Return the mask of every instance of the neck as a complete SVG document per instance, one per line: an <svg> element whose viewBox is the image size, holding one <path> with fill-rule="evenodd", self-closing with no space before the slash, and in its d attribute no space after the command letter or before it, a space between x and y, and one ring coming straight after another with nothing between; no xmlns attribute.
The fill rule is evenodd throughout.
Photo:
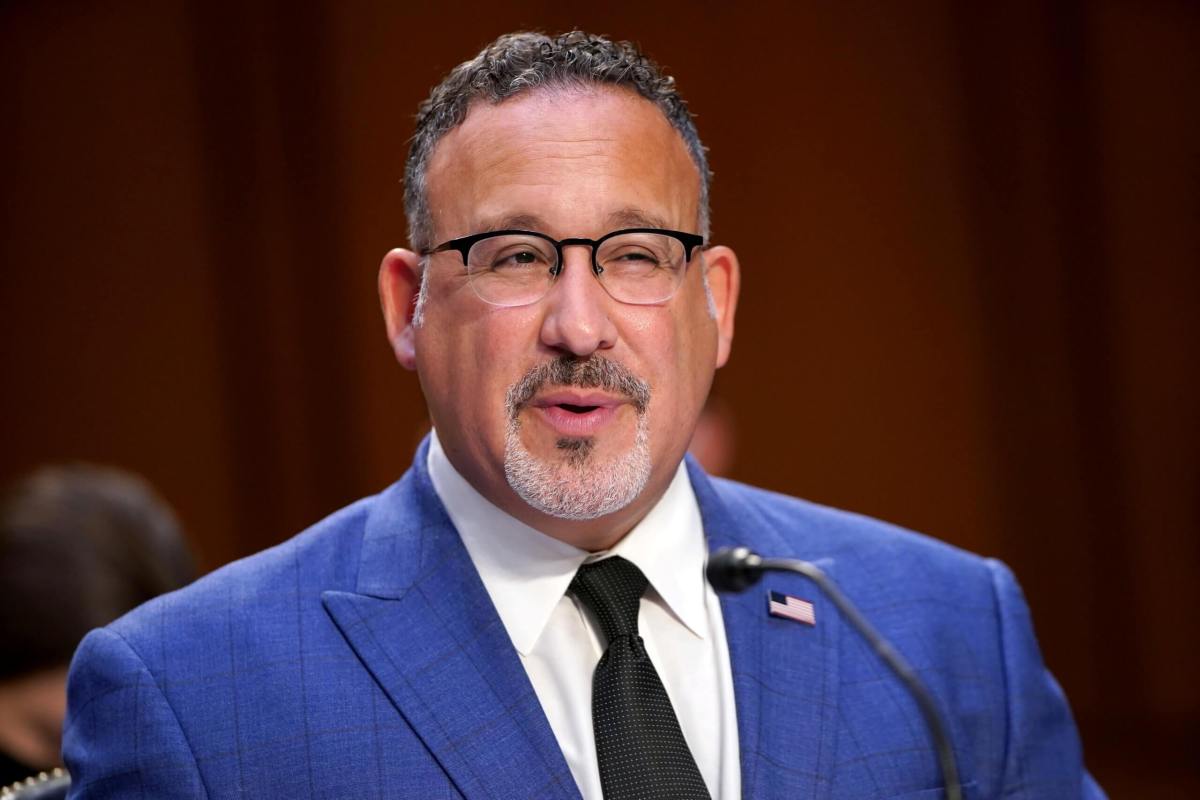
<svg viewBox="0 0 1200 800"><path fill-rule="evenodd" d="M610 549L623 539L655 506L665 494L676 474L677 469L655 470L639 494L627 505L611 513L591 519L568 519L548 514L533 507L514 491L505 478L502 470L491 471L472 468L475 463L468 459L459 459L442 444L442 454L459 478L490 503L517 520L545 535L587 552L597 552ZM677 465L679 458L666 460Z"/></svg>
<svg viewBox="0 0 1200 800"><path fill-rule="evenodd" d="M480 491L491 502L515 518L546 535L583 550L597 552L610 549L623 539L648 513L662 497L675 474L673 470L664 476L653 476L643 490L630 504L612 513L592 519L582 520L565 519L547 514L532 507L521 498L505 483L494 498L488 492Z"/></svg>
<svg viewBox="0 0 1200 800"><path fill-rule="evenodd" d="M661 492L649 502L642 502L642 496L628 506L611 514L591 520L566 520L545 514L534 509L518 498L513 508L504 508L506 512L528 525L549 536L586 551L597 552L611 549L629 533L661 497Z"/></svg>

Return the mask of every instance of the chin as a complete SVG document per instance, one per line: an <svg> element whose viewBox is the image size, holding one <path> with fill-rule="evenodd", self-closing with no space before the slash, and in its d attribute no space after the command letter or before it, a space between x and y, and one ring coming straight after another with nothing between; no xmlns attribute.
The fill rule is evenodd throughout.
<svg viewBox="0 0 1200 800"><path fill-rule="evenodd" d="M555 438L552 448L540 454L533 453L522 441L519 424L510 424L506 438L504 462L506 480L515 493L533 508L552 517L570 520L591 520L614 513L628 506L643 492L650 480L652 463L645 415L639 415L632 444L609 453L595 437L562 435Z"/></svg>

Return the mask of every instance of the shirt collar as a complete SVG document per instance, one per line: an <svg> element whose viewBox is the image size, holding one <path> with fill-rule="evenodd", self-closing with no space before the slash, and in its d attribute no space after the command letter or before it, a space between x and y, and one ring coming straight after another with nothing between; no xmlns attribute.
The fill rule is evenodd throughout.
<svg viewBox="0 0 1200 800"><path fill-rule="evenodd" d="M428 466L433 486L458 532L517 651L527 656L534 648L557 603L565 593L581 564L617 554L637 565L668 609L695 635L703 639L707 634L703 569L706 553L699 508L684 465L680 464L665 493L638 524L610 550L592 554L544 534L504 512L481 495L450 463L434 430L428 454Z"/></svg>

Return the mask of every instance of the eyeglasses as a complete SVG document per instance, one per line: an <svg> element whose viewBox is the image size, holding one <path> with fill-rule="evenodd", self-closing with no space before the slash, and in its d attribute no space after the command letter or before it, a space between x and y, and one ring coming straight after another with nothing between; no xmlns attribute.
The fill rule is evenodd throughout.
<svg viewBox="0 0 1200 800"><path fill-rule="evenodd" d="M654 228L631 228L611 232L598 239L576 238L556 240L542 233L518 230L504 230L481 233L448 241L436 247L422 251L424 257L454 249L462 258L470 285L483 301L500 306L520 306L537 302L547 295L563 268L563 248L573 246L588 246L592 253L592 271L609 295L623 303L645 305L664 302L673 296L682 282L686 269L697 247L704 246L703 237L697 234Z"/></svg>

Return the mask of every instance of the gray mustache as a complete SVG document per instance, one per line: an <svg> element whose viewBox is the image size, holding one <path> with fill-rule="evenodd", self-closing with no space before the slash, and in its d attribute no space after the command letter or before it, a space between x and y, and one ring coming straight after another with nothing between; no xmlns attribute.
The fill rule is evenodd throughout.
<svg viewBox="0 0 1200 800"><path fill-rule="evenodd" d="M597 388L627 397L640 415L646 412L650 399L650 387L622 365L601 356L594 355L583 359L565 356L535 366L510 388L506 397L506 407L511 419L515 419L520 410L546 385L584 388Z"/></svg>

